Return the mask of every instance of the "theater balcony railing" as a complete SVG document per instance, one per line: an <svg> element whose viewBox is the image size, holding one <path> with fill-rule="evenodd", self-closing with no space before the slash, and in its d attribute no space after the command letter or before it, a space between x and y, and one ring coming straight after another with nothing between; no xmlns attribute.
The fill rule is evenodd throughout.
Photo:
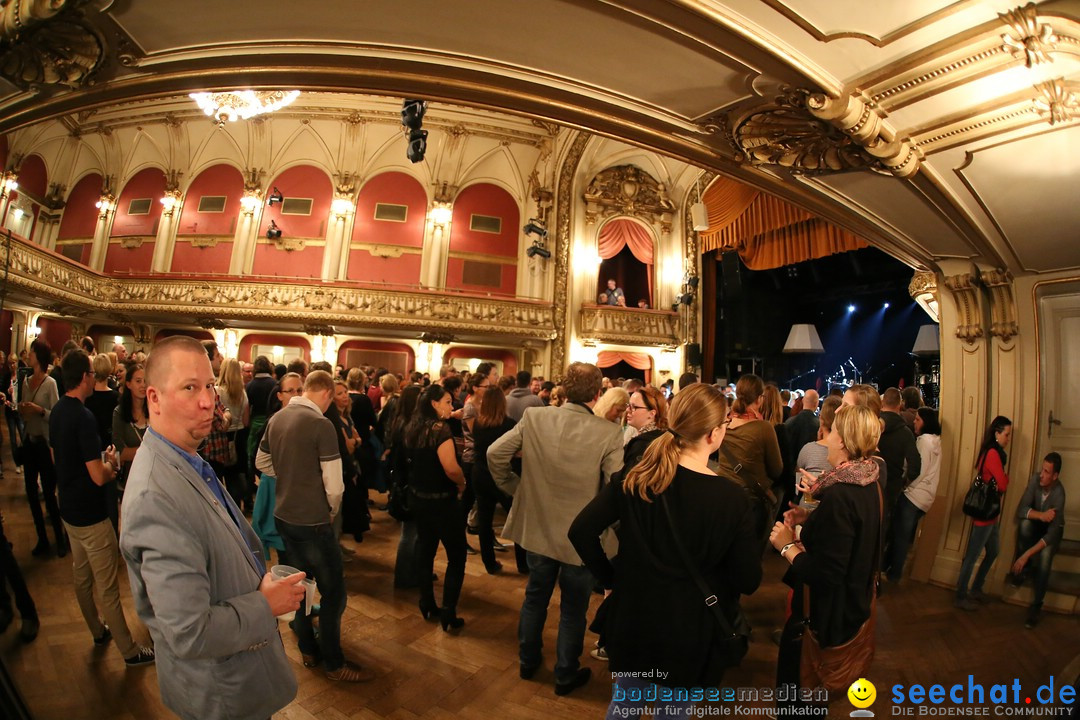
<svg viewBox="0 0 1080 720"><path fill-rule="evenodd" d="M678 316L676 312L601 305L584 305L581 310L579 335L583 338L613 344L645 346L669 346L678 344L677 331Z"/></svg>
<svg viewBox="0 0 1080 720"><path fill-rule="evenodd" d="M452 333L475 333L547 340L555 337L553 304L531 299L489 297L436 289L373 287L353 282L325 282L315 279L213 275L150 274L125 276L96 272L81 264L13 235L8 258L8 239L0 235L0 278L6 273L9 296L24 299L56 314L82 316L98 313L153 322L159 318L191 323L205 319L335 325L348 327L401 328Z"/></svg>

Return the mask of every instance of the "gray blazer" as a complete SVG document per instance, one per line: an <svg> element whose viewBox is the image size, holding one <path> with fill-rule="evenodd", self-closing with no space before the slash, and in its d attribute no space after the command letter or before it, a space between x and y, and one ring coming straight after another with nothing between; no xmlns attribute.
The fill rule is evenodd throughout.
<svg viewBox="0 0 1080 720"><path fill-rule="evenodd" d="M489 469L494 480L505 491L514 495L514 501L503 534L529 551L572 565L582 565L582 560L568 539L569 526L585 506L623 465L622 429L619 425L595 416L585 407L573 403L560 407L526 408L521 421L492 445L487 454ZM522 474L520 481L510 468L510 460L520 450L522 454Z"/></svg>
<svg viewBox="0 0 1080 720"><path fill-rule="evenodd" d="M186 459L148 430L131 466L123 501L120 546L127 565L137 613L149 629L155 644L159 685L163 703L180 716L194 720L250 718L264 720L289 703L296 695L297 683L278 633L278 623L258 588L262 578L247 546L262 554L262 545L246 520L240 523L247 542L227 512ZM223 494L236 517L243 518L227 493Z"/></svg>

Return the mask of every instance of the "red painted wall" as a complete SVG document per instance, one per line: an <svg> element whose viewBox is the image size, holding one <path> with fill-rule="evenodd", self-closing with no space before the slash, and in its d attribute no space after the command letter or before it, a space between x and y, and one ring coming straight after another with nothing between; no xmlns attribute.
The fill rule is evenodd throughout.
<svg viewBox="0 0 1080 720"><path fill-rule="evenodd" d="M37 322L37 327L41 328L42 331L38 338L45 341L50 347L53 353L59 353L66 342L72 339L71 334L71 325L69 322L53 318L39 318Z"/></svg>
<svg viewBox="0 0 1080 720"><path fill-rule="evenodd" d="M230 165L216 165L201 172L191 184L186 193L178 229L178 235L226 235L231 237L235 231L235 226L240 210L240 199L243 193L243 177L240 171ZM223 196L227 198L224 210L220 213L198 213L199 201L202 196Z"/></svg>
<svg viewBox="0 0 1080 720"><path fill-rule="evenodd" d="M102 177L95 173L83 177L74 187L68 196L58 231L57 240L76 239L87 239L80 261L84 264L88 263L91 249L91 242L97 222L98 211L95 205L101 196Z"/></svg>
<svg viewBox="0 0 1080 720"><path fill-rule="evenodd" d="M140 246L135 248L125 248L115 241L111 241L106 252L104 267L104 272L150 272L155 243L149 240L145 240Z"/></svg>
<svg viewBox="0 0 1080 720"><path fill-rule="evenodd" d="M44 162L38 154L31 154L24 159L20 167L17 181L19 185L19 190L24 190L28 193L37 197L43 199L47 192L47 171Z"/></svg>
<svg viewBox="0 0 1080 720"><path fill-rule="evenodd" d="M444 354L443 363L448 365L450 360L457 358L479 358L483 360L497 360L503 362L503 375L515 375L518 370L517 356L510 351L480 347L460 346L452 348Z"/></svg>
<svg viewBox="0 0 1080 720"><path fill-rule="evenodd" d="M308 246L302 251L282 251L264 238L271 219L275 221L285 237L324 239L333 195L333 188L329 177L322 170L312 166L299 166L288 169L275 178L268 186L268 192L277 187L285 197L309 198L313 199L311 214L306 216L280 214L281 204L265 207L259 233L260 244L256 247L252 274L257 275L291 277L321 277L324 248Z"/></svg>
<svg viewBox="0 0 1080 720"><path fill-rule="evenodd" d="M166 180L164 172L158 168L146 168L130 179L120 194L110 237L118 237L138 235L154 235L163 209L160 200L164 195ZM149 213L145 215L128 215L128 208L130 201L137 198L148 198L152 200Z"/></svg>
<svg viewBox="0 0 1080 720"><path fill-rule="evenodd" d="M6 355L10 352L12 345L12 335L13 315L9 310L0 311L0 351L4 352L6 361ZM0 168L2 168L2 143L3 139L0 137ZM6 392L6 389L0 388L0 391Z"/></svg>
<svg viewBox="0 0 1080 720"><path fill-rule="evenodd" d="M126 326L112 325L103 325L98 324L88 327L87 334L94 342L96 347L107 351L111 351L114 343L113 338L116 336L131 336L133 333L131 328Z"/></svg>
<svg viewBox="0 0 1080 720"><path fill-rule="evenodd" d="M241 339L238 351L238 358L245 362L252 361L251 351L255 345L277 345L291 347L301 347L304 352L304 357L309 363L311 359L310 344L306 337L289 335L269 334L248 334Z"/></svg>
<svg viewBox="0 0 1080 720"><path fill-rule="evenodd" d="M345 364L348 350L368 349L372 350L404 352L408 355L407 367L411 369L415 368L415 352L411 346L403 343L384 342L364 340L349 340L341 345L338 349L338 353L336 364Z"/></svg>
<svg viewBox="0 0 1080 720"><path fill-rule="evenodd" d="M374 177L365 184L359 193L352 237L352 242L387 244L418 248L422 247L426 219L427 197L422 185L414 178L401 172L387 172ZM346 278L365 282L412 286L420 284L420 254L404 254L398 258L373 257L368 250L350 249ZM401 223L373 219L377 203L387 203L407 206L406 221Z"/></svg>
<svg viewBox="0 0 1080 720"><path fill-rule="evenodd" d="M513 258L517 256L521 221L517 205L512 196L502 188L488 183L480 183L464 189L454 201L453 216L449 246L450 252L466 252ZM463 259L450 257L447 264L446 284L448 288L459 288L474 291L515 295L517 265L501 265L500 286L496 288L486 286L466 285L463 281ZM469 228L472 214L478 214L498 217L502 219L501 233L497 234L473 231Z"/></svg>
<svg viewBox="0 0 1080 720"><path fill-rule="evenodd" d="M181 237L176 240L174 245L172 262L170 272L181 273L201 274L214 273L224 274L228 273L234 244L231 240L227 242L219 241L213 248L203 247L194 247L188 239Z"/></svg>

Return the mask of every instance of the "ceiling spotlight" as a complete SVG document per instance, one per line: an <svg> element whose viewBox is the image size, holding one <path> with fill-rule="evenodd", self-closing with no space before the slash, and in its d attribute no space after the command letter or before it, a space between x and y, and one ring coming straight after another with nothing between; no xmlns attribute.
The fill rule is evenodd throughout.
<svg viewBox="0 0 1080 720"><path fill-rule="evenodd" d="M411 131L416 131L421 129L422 123L427 107L427 102L419 99L404 99L401 114L401 124Z"/></svg>
<svg viewBox="0 0 1080 720"><path fill-rule="evenodd" d="M282 203L284 198L280 190L274 185L273 192L268 195L267 202L268 206L272 206L276 203Z"/></svg>
<svg viewBox="0 0 1080 720"><path fill-rule="evenodd" d="M276 239L282 237L282 230L276 226L276 222L272 219L266 233L266 237L269 239Z"/></svg>
<svg viewBox="0 0 1080 720"><path fill-rule="evenodd" d="M856 310L856 306L850 303L847 307L847 312L850 314L855 312Z"/></svg>
<svg viewBox="0 0 1080 720"><path fill-rule="evenodd" d="M428 135L428 131L420 129L415 129L410 131L406 156L408 160L413 163L423 162L426 151L426 140Z"/></svg>
<svg viewBox="0 0 1080 720"><path fill-rule="evenodd" d="M544 223L536 218L530 218L527 224L523 228L523 232L527 235L533 234L538 236L541 240L545 240L547 237L547 231L544 225Z"/></svg>

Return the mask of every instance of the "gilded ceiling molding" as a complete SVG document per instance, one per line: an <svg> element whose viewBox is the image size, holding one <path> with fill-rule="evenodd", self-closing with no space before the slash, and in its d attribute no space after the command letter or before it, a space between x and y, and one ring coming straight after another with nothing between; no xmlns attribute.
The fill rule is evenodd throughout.
<svg viewBox="0 0 1080 720"><path fill-rule="evenodd" d="M928 271L917 271L913 276L908 288L909 296L936 322L940 322L938 283L936 272Z"/></svg>
<svg viewBox="0 0 1080 720"><path fill-rule="evenodd" d="M629 345L668 346L680 344L680 340L677 335L677 324L678 316L676 312L651 311L603 306L583 306L580 313L580 331L581 337L600 342Z"/></svg>
<svg viewBox="0 0 1080 720"><path fill-rule="evenodd" d="M565 370L568 336L567 329L570 311L568 299L569 293L569 257L571 241L570 233L573 202L572 194L576 172L586 147L592 136L588 133L580 132L573 138L559 173L557 193L557 208L555 234L557 245L555 249L554 300L554 333L551 360L551 376L560 377Z"/></svg>
<svg viewBox="0 0 1080 720"><path fill-rule="evenodd" d="M1050 25L1038 21L1036 4L1030 1L1026 6L1016 8L1006 13L998 13L999 19L1009 27L1009 31L1001 35L1001 39L1008 51L1016 58L1025 60L1026 67L1030 68L1044 62L1053 62L1049 53L1055 49L1058 39Z"/></svg>
<svg viewBox="0 0 1080 720"><path fill-rule="evenodd" d="M976 0L959 0L886 33L881 34L880 37L857 31L824 32L781 0L761 0L766 4L797 25L819 42L827 43L837 40L848 39L864 41L880 49L906 36L930 25L972 4Z"/></svg>
<svg viewBox="0 0 1080 720"><path fill-rule="evenodd" d="M555 313L553 305L526 301L473 298L339 286L326 287L291 282L263 283L237 280L151 279L123 279L103 275L64 259L22 240L12 239L9 283L13 292L46 299L48 311L60 315L81 317L93 313L123 313L125 317L164 316L179 318L202 318L208 322L228 320L264 320L325 325L403 328L503 335L549 341L555 337ZM0 263L6 262L6 243L0 246ZM208 308L212 308L213 319L207 317Z"/></svg>
<svg viewBox="0 0 1080 720"><path fill-rule="evenodd" d="M590 226L615 215L627 215L649 220L653 224L659 223L664 234L670 232L675 208L664 185L643 170L634 165L622 165L608 168L600 172L592 179L582 195L585 206L585 220Z"/></svg>
<svg viewBox="0 0 1080 720"><path fill-rule="evenodd" d="M970 345L984 335L981 309L979 303L977 279L974 273L964 273L956 275L947 276L943 279L945 284L953 294L959 314L957 326L955 333L957 338L961 339Z"/></svg>
<svg viewBox="0 0 1080 720"><path fill-rule="evenodd" d="M1066 82L1064 78L1058 78L1034 86L1041 96L1034 100L1035 107L1043 114L1048 115L1048 122L1052 125L1070 122L1080 114L1080 88L1077 83Z"/></svg>
<svg viewBox="0 0 1080 720"><path fill-rule="evenodd" d="M990 332L991 336L997 337L1006 342L1019 333L1018 325L1016 305L1013 292L1013 276L1006 270L1000 269L985 271L980 274L980 282L990 290L991 321Z"/></svg>
<svg viewBox="0 0 1080 720"><path fill-rule="evenodd" d="M111 0L99 3L92 0L9 0L0 9L0 75L23 90L57 85L75 89L87 85L106 59L107 44L103 33L87 16L87 11L97 13L111 5Z"/></svg>
<svg viewBox="0 0 1080 720"><path fill-rule="evenodd" d="M862 169L877 170L905 178L911 177L918 171L920 162L915 148L909 140L899 140L877 111L857 96L833 97L803 89L787 88L772 104L753 113L734 126L733 138L742 160L756 165L776 164L807 175Z"/></svg>

